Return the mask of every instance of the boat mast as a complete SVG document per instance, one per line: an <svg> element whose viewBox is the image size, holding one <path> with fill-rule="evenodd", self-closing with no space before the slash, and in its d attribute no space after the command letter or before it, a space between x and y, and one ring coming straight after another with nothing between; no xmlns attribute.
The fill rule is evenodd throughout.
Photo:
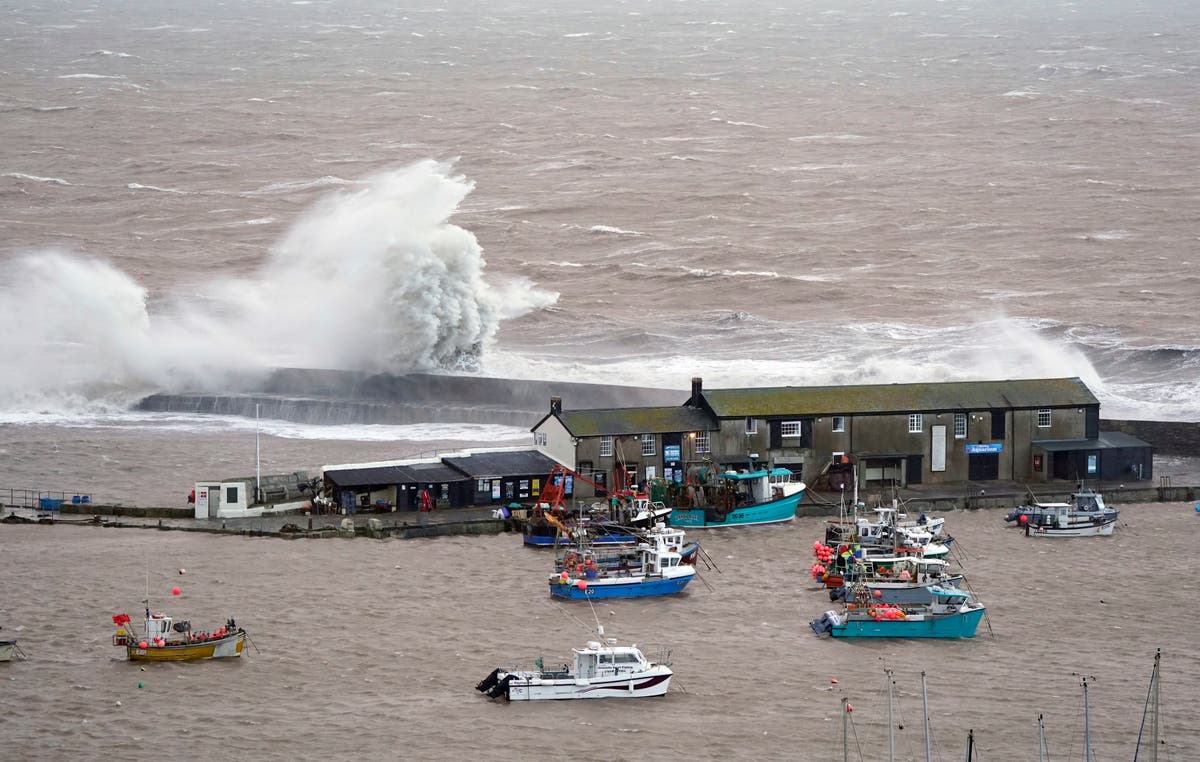
<svg viewBox="0 0 1200 762"><path fill-rule="evenodd" d="M1081 683L1083 688L1084 700L1085 736L1084 740L1085 746L1085 758L1086 762L1092 762L1092 753L1090 743L1090 719L1088 697L1088 676L1081 676Z"/></svg>
<svg viewBox="0 0 1200 762"><path fill-rule="evenodd" d="M843 709L842 713L843 719L842 727L843 743L843 762L848 762L848 725L850 708L847 697L842 697L842 703Z"/></svg>
<svg viewBox="0 0 1200 762"><path fill-rule="evenodd" d="M1046 762L1046 749L1044 731L1044 726L1043 715L1039 714L1038 720L1039 742L1039 762Z"/></svg>
<svg viewBox="0 0 1200 762"><path fill-rule="evenodd" d="M972 762L973 758L973 748L974 742L973 733L973 729L969 729L968 738L967 754L966 758L967 762Z"/></svg>
<svg viewBox="0 0 1200 762"><path fill-rule="evenodd" d="M256 403L255 407L256 411L256 467L255 496L254 503L260 502L261 498L261 455L260 432L260 404Z"/></svg>
<svg viewBox="0 0 1200 762"><path fill-rule="evenodd" d="M1141 746L1142 736L1149 718L1150 732L1149 744L1150 746L1150 762L1158 762L1158 748L1160 741L1159 712L1160 690L1160 669L1161 649L1156 649L1156 653L1141 726L1139 730L1138 741L1134 756L1134 762L1137 762Z"/></svg>
<svg viewBox="0 0 1200 762"><path fill-rule="evenodd" d="M893 673L891 669L885 669L887 680L888 712L888 726L889 730L888 737L888 758L889 762L894 762L894 725L892 711L892 699Z"/></svg>
<svg viewBox="0 0 1200 762"><path fill-rule="evenodd" d="M930 727L927 698L926 681L926 672L922 670L921 674L923 717L925 748L926 762L932 762L930 736Z"/></svg>

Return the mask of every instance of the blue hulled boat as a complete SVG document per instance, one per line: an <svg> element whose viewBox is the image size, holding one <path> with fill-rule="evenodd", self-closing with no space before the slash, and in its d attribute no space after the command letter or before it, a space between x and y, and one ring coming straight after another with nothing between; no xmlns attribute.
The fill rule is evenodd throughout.
<svg viewBox="0 0 1200 762"><path fill-rule="evenodd" d="M827 611L819 618L810 622L810 627L819 635L826 633L839 638L869 637L906 638L972 638L986 609L981 603L972 601L968 593L958 589L930 586L931 603L918 605L892 605L871 603L870 597L860 597L843 612Z"/></svg>
<svg viewBox="0 0 1200 762"><path fill-rule="evenodd" d="M674 526L694 528L707 528L727 526L742 526L783 522L792 520L805 490L805 483L792 480L793 473L787 469L776 468L745 472L727 472L719 476L719 485L715 490L709 505L702 507L675 509L671 512L670 523Z"/></svg>
<svg viewBox="0 0 1200 762"><path fill-rule="evenodd" d="M584 544L566 553L557 567L562 569L548 578L550 591L553 596L568 599L624 598L666 595L681 592L697 573L694 565L685 562L683 552L690 549L685 545L683 531L661 525L646 531L641 542L614 557L601 556L599 549Z"/></svg>

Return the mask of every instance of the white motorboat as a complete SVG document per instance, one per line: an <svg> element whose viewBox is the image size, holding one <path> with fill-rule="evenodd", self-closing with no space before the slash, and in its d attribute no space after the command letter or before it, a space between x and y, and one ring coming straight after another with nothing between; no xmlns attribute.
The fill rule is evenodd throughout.
<svg viewBox="0 0 1200 762"><path fill-rule="evenodd" d="M1092 511L1077 511L1067 504L1041 504L1036 512L1030 514L1023 522L1027 536L1040 537L1065 537L1108 536L1113 534L1117 519L1116 512Z"/></svg>
<svg viewBox="0 0 1200 762"><path fill-rule="evenodd" d="M666 693L673 673L669 665L669 652L664 652L657 662L648 660L636 645L618 646L615 637L598 641L589 641L584 648L573 648L573 664L564 664L558 669L547 669L540 658L534 669L497 668L476 685L476 689L492 698L502 697L511 701L524 700L603 698L628 698L662 696ZM598 632L603 639L603 628Z"/></svg>

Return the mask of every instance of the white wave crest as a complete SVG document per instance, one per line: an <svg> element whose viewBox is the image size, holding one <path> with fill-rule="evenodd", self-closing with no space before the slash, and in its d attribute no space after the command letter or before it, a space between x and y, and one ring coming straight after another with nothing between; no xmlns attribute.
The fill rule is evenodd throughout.
<svg viewBox="0 0 1200 762"><path fill-rule="evenodd" d="M647 234L637 231L627 230L616 227L604 225L596 225L589 228L589 232L626 236L644 236Z"/></svg>
<svg viewBox="0 0 1200 762"><path fill-rule="evenodd" d="M43 183L67 186L72 184L60 178L52 177L45 177L16 172L11 172L4 175L6 177Z"/></svg>
<svg viewBox="0 0 1200 762"><path fill-rule="evenodd" d="M175 194L184 194L187 192L184 191L156 186L137 183L128 183L126 187L131 190L147 190Z"/></svg>
<svg viewBox="0 0 1200 762"><path fill-rule="evenodd" d="M90 73L74 73L76 74L59 75L58 79L125 79L125 75L106 75Z"/></svg>

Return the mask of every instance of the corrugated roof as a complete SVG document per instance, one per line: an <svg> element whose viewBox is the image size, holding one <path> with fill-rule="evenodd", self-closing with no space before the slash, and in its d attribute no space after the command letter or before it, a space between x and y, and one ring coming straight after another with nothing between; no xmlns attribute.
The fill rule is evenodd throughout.
<svg viewBox="0 0 1200 762"><path fill-rule="evenodd" d="M845 386L747 388L702 390L702 397L719 418L758 417L778 415L878 414L910 412L1059 407L1096 405L1100 402L1079 378L941 382Z"/></svg>
<svg viewBox="0 0 1200 762"><path fill-rule="evenodd" d="M704 412L696 408L680 406L664 407L626 408L564 411L558 416L572 436L585 437L608 435L651 434L717 430L717 424Z"/></svg>
<svg viewBox="0 0 1200 762"><path fill-rule="evenodd" d="M445 465L440 460L423 463L413 463L401 466L395 465L360 468L325 470L325 476L336 485L345 487L354 486L399 484L426 482L437 483L462 481L470 477Z"/></svg>
<svg viewBox="0 0 1200 762"><path fill-rule="evenodd" d="M558 462L539 451L530 449L521 451L476 452L464 457L450 457L442 459L445 464L474 478L482 478L532 475L536 474L547 475Z"/></svg>
<svg viewBox="0 0 1200 762"><path fill-rule="evenodd" d="M1152 446L1148 443L1129 434L1121 432L1110 431L1099 433L1099 439L1045 440L1034 440L1032 444L1048 452L1055 452L1087 450L1147 448Z"/></svg>

